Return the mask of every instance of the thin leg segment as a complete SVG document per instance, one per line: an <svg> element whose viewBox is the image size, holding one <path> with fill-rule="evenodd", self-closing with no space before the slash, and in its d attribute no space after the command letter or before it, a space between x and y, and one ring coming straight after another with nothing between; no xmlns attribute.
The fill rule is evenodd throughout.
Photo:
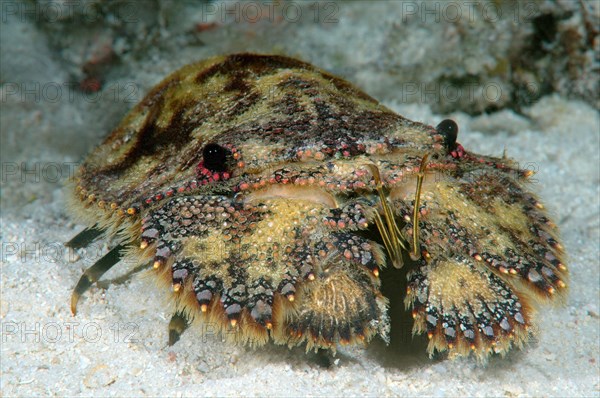
<svg viewBox="0 0 600 398"><path fill-rule="evenodd" d="M74 316L76 313L76 308L80 297L84 293L121 259L125 248L125 246L119 244L96 262L95 264L86 270L79 280L73 291L71 298L71 310Z"/></svg>
<svg viewBox="0 0 600 398"><path fill-rule="evenodd" d="M65 246L75 249L82 248L87 246L102 234L104 231L97 228L93 227L91 228L87 228L82 231L65 244Z"/></svg>
<svg viewBox="0 0 600 398"><path fill-rule="evenodd" d="M168 345L171 346L175 344L180 338L184 331L188 328L190 324L186 316L182 312L178 311L172 315L169 325L169 338Z"/></svg>

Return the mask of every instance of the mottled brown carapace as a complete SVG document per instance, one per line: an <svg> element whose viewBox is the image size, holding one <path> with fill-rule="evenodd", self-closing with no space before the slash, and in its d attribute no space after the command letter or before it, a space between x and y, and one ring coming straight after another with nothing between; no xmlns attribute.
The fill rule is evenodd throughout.
<svg viewBox="0 0 600 398"><path fill-rule="evenodd" d="M476 155L456 143L457 125L448 119L435 127L413 122L396 114L345 81L302 61L280 56L241 54L213 58L181 68L153 89L87 159L74 179L72 208L90 228L69 243L77 249L97 237L116 239L119 245L83 275L72 296L73 313L80 295L123 256L147 266L172 293L176 316L170 325L172 333L180 333L182 320L213 323L229 340L258 346L270 340L291 346L305 342L308 349L367 342L377 334L387 341L390 325L387 313L389 301L402 301L413 313L415 333L428 333L430 353L447 350L450 356L474 354L483 360L492 352L503 354L513 345L520 346L529 338L535 305L565 297L568 276L556 230L537 198L526 190L528 170L519 170L510 159ZM406 269L408 289L399 287L386 297L381 293L380 269L387 266Z"/></svg>

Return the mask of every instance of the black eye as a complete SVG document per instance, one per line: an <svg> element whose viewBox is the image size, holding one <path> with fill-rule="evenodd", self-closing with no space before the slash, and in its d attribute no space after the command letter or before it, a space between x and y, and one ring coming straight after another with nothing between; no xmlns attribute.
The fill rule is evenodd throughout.
<svg viewBox="0 0 600 398"><path fill-rule="evenodd" d="M456 146L456 142L458 134L458 125L454 121L449 119L445 119L436 126L437 132L445 137L444 144L448 150L453 151Z"/></svg>
<svg viewBox="0 0 600 398"><path fill-rule="evenodd" d="M230 154L230 151L226 148L214 143L209 143L204 147L203 152L203 163L204 167L211 171L216 172L223 172L227 171L227 161Z"/></svg>

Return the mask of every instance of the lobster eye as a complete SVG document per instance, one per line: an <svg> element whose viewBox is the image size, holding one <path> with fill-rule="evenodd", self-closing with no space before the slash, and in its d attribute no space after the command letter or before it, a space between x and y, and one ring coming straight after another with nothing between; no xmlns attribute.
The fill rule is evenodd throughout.
<svg viewBox="0 0 600 398"><path fill-rule="evenodd" d="M228 158L231 153L228 149L214 143L209 143L204 147L203 152L203 164L205 168L211 171L216 172L223 172L227 171L227 162Z"/></svg>
<svg viewBox="0 0 600 398"><path fill-rule="evenodd" d="M454 150L456 146L456 142L458 134L458 126L455 121L449 119L445 119L436 126L436 130L440 135L444 136L444 144L449 151Z"/></svg>

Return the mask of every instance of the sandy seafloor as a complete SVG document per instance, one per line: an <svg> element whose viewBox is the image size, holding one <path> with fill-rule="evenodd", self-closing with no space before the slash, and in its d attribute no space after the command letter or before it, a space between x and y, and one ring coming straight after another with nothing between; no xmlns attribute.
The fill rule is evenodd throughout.
<svg viewBox="0 0 600 398"><path fill-rule="evenodd" d="M434 125L448 116L456 119L461 128L459 140L468 151L500 155L504 149L524 166L538 171L530 188L539 194L560 228L571 272L570 293L565 307L541 307L536 337L522 350L514 350L505 358L493 357L485 366L470 358L451 361L427 358L422 340L407 338L389 347L376 340L368 348L340 349L333 367L325 369L302 350L270 345L256 350L224 344L217 337L188 330L174 347L166 347L169 313L164 304L164 295L141 273L122 283L115 283L106 288L92 288L81 301L76 318L69 311L70 292L83 270L97 257L95 253L71 257L60 246L83 228L70 220L60 184L38 183L26 174L24 183L6 167L20 162L29 155L43 167L53 163L76 162L102 137L82 133L83 144L70 136L78 158L55 149L68 144L54 141L61 137L52 121L59 117L61 126L72 124L81 129L79 110L59 111L55 103L34 105L3 102L3 145L13 140L14 153L3 152L2 233L0 389L3 396L408 396L600 396L600 315L599 300L600 271L599 248L600 123L597 111L585 103L549 95L525 110L523 116L507 110L492 115L472 117L462 113L447 115L432 114L428 106L389 101L385 104L412 119ZM32 134L19 141L18 131L40 130L39 138ZM104 279L110 279L123 273L114 269Z"/></svg>

